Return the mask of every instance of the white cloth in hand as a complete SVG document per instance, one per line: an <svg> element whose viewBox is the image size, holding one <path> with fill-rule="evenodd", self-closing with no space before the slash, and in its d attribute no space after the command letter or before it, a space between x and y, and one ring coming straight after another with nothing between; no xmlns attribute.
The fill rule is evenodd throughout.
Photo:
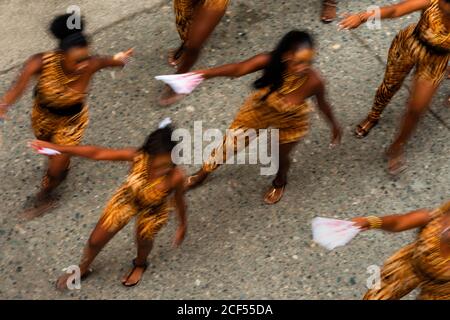
<svg viewBox="0 0 450 320"><path fill-rule="evenodd" d="M193 73L184 73L186 74L164 75L160 76L156 76L155 79L162 81L169 85L177 94L190 94L204 79L201 74Z"/></svg>
<svg viewBox="0 0 450 320"><path fill-rule="evenodd" d="M329 250L332 250L337 247L346 245L348 243L362 230L355 226L354 222L341 220L317 217L312 220L313 241L324 247Z"/></svg>

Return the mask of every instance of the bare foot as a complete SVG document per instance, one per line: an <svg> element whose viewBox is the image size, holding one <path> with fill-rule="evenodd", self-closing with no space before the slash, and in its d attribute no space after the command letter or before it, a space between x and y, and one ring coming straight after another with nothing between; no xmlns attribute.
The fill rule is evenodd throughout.
<svg viewBox="0 0 450 320"><path fill-rule="evenodd" d="M173 91L171 87L166 85L164 89L162 94L159 99L159 105L162 106L168 106L173 104L183 99L186 95L184 94L177 94L177 93Z"/></svg>
<svg viewBox="0 0 450 320"><path fill-rule="evenodd" d="M68 289L68 281L72 274L65 273L57 279L56 286L57 289L63 291ZM92 269L89 269L81 275L80 280L83 280L87 278L93 271Z"/></svg>
<svg viewBox="0 0 450 320"><path fill-rule="evenodd" d="M43 197L38 195L34 204L33 207L27 209L20 214L20 217L26 220L31 220L39 217L43 215L53 209L57 207L58 203L57 204L57 199L48 195L48 196Z"/></svg>
<svg viewBox="0 0 450 320"><path fill-rule="evenodd" d="M183 57L184 50L182 44L178 49L175 49L169 50L168 55L168 62L170 66L177 67L181 64Z"/></svg>

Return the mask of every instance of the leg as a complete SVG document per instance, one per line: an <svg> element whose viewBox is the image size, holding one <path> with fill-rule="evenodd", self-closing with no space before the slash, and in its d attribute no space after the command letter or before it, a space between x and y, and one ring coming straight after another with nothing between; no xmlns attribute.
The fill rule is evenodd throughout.
<svg viewBox="0 0 450 320"><path fill-rule="evenodd" d="M438 87L431 81L420 78L416 78L413 83L410 99L407 106L407 110L403 118L399 132L395 140L389 148L387 152L389 159L389 171L393 174L397 174L402 171L405 167L403 159L404 149L405 144L411 136L417 126L419 121L423 115L428 109L434 94Z"/></svg>
<svg viewBox="0 0 450 320"><path fill-rule="evenodd" d="M366 300L398 300L405 296L416 288L421 284L421 281L414 272L413 266L411 265L411 261L414 249L414 245L410 245L403 248L387 260L381 271L381 280L380 287L368 290L363 299Z"/></svg>
<svg viewBox="0 0 450 320"><path fill-rule="evenodd" d="M403 52L402 46L404 34L399 34L394 40L389 51L386 69L383 81L376 93L372 109L366 119L358 125L355 132L357 137L361 138L366 136L369 132L378 122L383 111L397 91L399 90L404 80L413 67L414 66L414 62L410 56L408 56L409 52Z"/></svg>
<svg viewBox="0 0 450 320"><path fill-rule="evenodd" d="M189 26L187 33L187 37L182 46L182 51L177 59L178 67L177 73L180 74L188 72L196 62L199 56L202 47L222 18L226 11L226 5L222 8L217 7L211 8L207 6L198 5L193 14L193 19ZM159 102L161 106L166 106L175 103L181 99L184 95L177 94L168 86L166 86Z"/></svg>
<svg viewBox="0 0 450 320"><path fill-rule="evenodd" d="M50 209L54 207L55 203L55 199L51 198L51 193L64 181L67 176L69 166L70 162L70 157L66 155L58 155L50 157L47 171L42 181L41 189L37 195L36 200L34 207L25 211L22 216L27 219L33 219L38 217L42 215Z"/></svg>
<svg viewBox="0 0 450 320"><path fill-rule="evenodd" d="M284 193L284 190L287 183L287 176L291 163L290 158L290 154L295 146L299 143L297 142L288 143L280 145L279 156L279 166L278 171L276 177L272 182L272 186L266 194L265 193L264 199L265 203L270 204L274 204L280 201Z"/></svg>
<svg viewBox="0 0 450 320"><path fill-rule="evenodd" d="M163 226L167 223L169 215L169 207L166 203L158 212L150 212L140 215L137 221L136 235L137 249L137 256L133 261L133 267L129 273L122 279L122 284L127 287L132 287L137 285L141 279L148 266L147 259L153 247L154 239Z"/></svg>
<svg viewBox="0 0 450 320"><path fill-rule="evenodd" d="M80 269L80 273L82 278L86 277L90 272L89 268L91 264L99 253L114 236L121 228L116 230L110 231L106 229L102 226L101 222L99 222L91 234L85 248L79 265ZM67 288L67 281L70 276L69 274L65 274L58 278L56 285L58 289L62 290Z"/></svg>
<svg viewBox="0 0 450 320"><path fill-rule="evenodd" d="M213 150L208 160L204 162L202 168L196 173L188 178L186 182L186 189L192 189L202 184L209 174L218 169L221 165L227 161L230 156L235 155L240 151L248 146L253 137L248 135L250 128L241 128L233 124L229 129L230 133L224 139L221 145Z"/></svg>
<svg viewBox="0 0 450 320"><path fill-rule="evenodd" d="M331 23L336 17L337 5L337 1L335 0L322 0L322 4L321 21L324 23Z"/></svg>

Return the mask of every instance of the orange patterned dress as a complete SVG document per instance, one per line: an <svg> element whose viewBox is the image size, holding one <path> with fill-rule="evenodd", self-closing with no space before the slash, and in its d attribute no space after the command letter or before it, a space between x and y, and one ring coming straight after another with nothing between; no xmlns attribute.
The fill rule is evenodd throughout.
<svg viewBox="0 0 450 320"><path fill-rule="evenodd" d="M101 218L100 222L103 228L111 232L116 232L124 227L133 217L137 217L137 234L141 237L148 240L152 240L168 220L170 208L168 201L170 190L162 189L161 185L168 176L163 176L153 180L149 179L149 166L150 156L142 152L136 156L130 173L125 183L116 192L107 205Z"/></svg>
<svg viewBox="0 0 450 320"><path fill-rule="evenodd" d="M80 143L89 121L88 114L88 108L85 102L87 94L75 91L69 87L69 84L79 79L78 76L69 77L65 75L61 64L63 57L62 53L56 52L50 52L43 55L43 60L42 71L35 89L34 95L35 97L32 112L32 128L37 139L43 140L62 145L76 145Z"/></svg>
<svg viewBox="0 0 450 320"><path fill-rule="evenodd" d="M391 299L395 300L400 299L418 287L421 291L417 299L428 300L450 300L450 257L444 257L441 252L441 241L443 230L443 225L442 221L444 217L450 210L450 201L446 205L432 212L432 220L421 230L417 239L415 242L403 248L387 260L381 271L381 287L378 289L372 289L367 292L364 297L365 300L384 300Z"/></svg>
<svg viewBox="0 0 450 320"><path fill-rule="evenodd" d="M174 8L176 19L176 24L178 32L182 41L185 42L187 39L188 31L193 19L195 9L199 6L204 6L216 10L225 11L228 6L230 0L174 0Z"/></svg>
<svg viewBox="0 0 450 320"><path fill-rule="evenodd" d="M288 102L284 99L283 95L278 92L271 93L265 100L261 99L269 93L269 88L265 88L256 91L249 97L239 111L230 127L232 135L226 136L221 146L213 150L211 156L203 165L203 170L207 172L211 172L215 170L222 164L226 162L227 158L231 154L227 150L234 149L235 153L240 151L236 142L239 137L238 130L245 136L249 129L254 129L257 135L259 129L278 129L279 140L279 144L285 144L299 141L302 138L308 133L309 127L309 116L311 109L307 102L296 105ZM241 144L242 148L248 145L250 141L246 140L246 144Z"/></svg>

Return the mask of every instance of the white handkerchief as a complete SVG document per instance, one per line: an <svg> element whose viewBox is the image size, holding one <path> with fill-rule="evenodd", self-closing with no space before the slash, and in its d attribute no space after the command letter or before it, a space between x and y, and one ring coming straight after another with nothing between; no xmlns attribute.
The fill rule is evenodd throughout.
<svg viewBox="0 0 450 320"><path fill-rule="evenodd" d="M201 74L191 73L184 73L186 74L164 75L160 76L156 76L155 79L162 81L169 85L176 93L181 94L190 94L204 79Z"/></svg>
<svg viewBox="0 0 450 320"><path fill-rule="evenodd" d="M317 217L312 220L313 241L324 247L329 250L332 250L337 247L346 245L348 243L362 230L355 226L353 222L341 220Z"/></svg>
<svg viewBox="0 0 450 320"><path fill-rule="evenodd" d="M48 156L54 155L58 155L62 154L58 151L53 149L47 148L41 148L37 150L38 153L44 155L50 155Z"/></svg>

